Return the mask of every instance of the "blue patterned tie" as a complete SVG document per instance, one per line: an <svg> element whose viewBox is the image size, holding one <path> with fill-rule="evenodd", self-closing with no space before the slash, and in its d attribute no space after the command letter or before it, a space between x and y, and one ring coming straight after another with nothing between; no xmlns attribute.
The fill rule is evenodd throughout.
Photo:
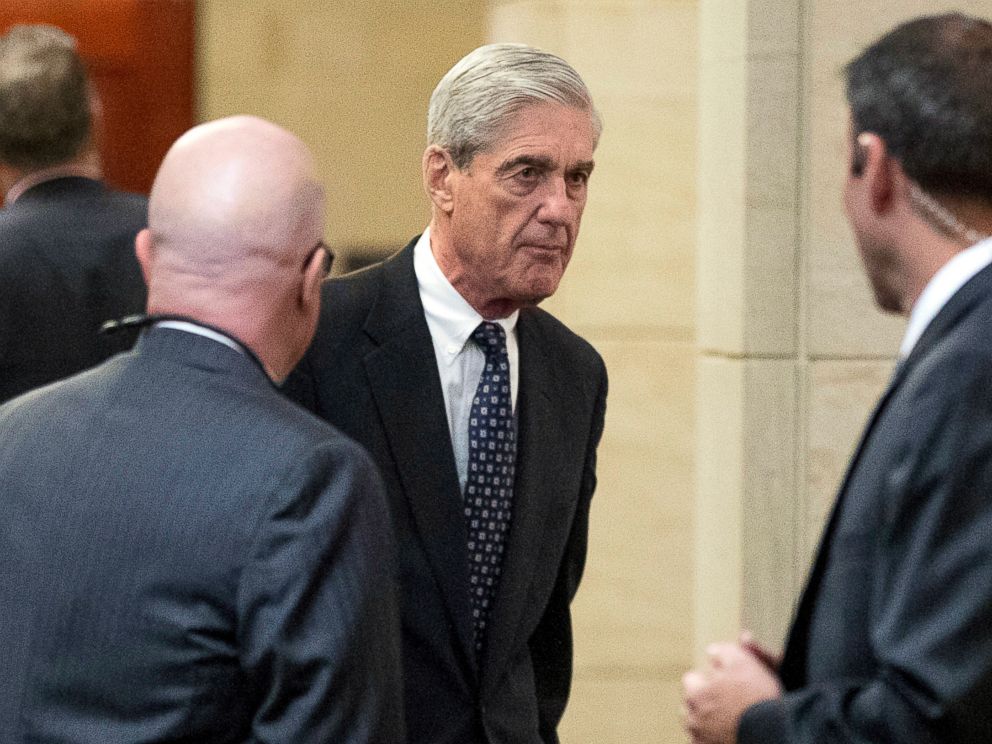
<svg viewBox="0 0 992 744"><path fill-rule="evenodd" d="M513 416L509 364L503 327L496 323L482 322L471 335L487 358L470 411L468 467L464 498L464 509L468 530L468 545L470 594L474 625L475 652L479 656L484 646L488 620L500 578L504 550L510 525L512 496L515 468L516 434Z"/></svg>

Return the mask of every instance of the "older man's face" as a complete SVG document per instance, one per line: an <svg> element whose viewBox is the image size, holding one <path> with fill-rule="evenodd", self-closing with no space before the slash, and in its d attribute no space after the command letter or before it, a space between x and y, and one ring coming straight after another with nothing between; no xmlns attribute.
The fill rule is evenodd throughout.
<svg viewBox="0 0 992 744"><path fill-rule="evenodd" d="M524 107L511 121L503 137L490 150L477 154L468 168L454 173L452 183L450 280L478 310L481 303L502 316L523 305L535 304L554 293L571 257L587 195L588 180L592 170L595 138L591 115L586 111L554 103L540 103Z"/></svg>

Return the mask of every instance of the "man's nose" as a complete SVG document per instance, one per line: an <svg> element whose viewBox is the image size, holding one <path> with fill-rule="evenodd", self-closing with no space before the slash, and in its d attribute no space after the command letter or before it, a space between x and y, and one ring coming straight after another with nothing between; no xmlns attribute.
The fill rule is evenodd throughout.
<svg viewBox="0 0 992 744"><path fill-rule="evenodd" d="M574 221L582 206L569 194L565 179L556 177L548 180L543 200L538 215L538 219L544 222L556 224L567 224Z"/></svg>

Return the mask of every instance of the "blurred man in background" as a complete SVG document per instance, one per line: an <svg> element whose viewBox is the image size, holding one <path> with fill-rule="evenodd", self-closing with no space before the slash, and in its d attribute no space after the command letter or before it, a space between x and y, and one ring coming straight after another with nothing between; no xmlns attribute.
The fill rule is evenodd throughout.
<svg viewBox="0 0 992 744"><path fill-rule="evenodd" d="M73 38L53 26L16 26L0 37L0 189L6 204L0 211L0 402L25 391L90 367L129 345L132 338L121 335L111 338L97 335L103 320L142 311L146 293L132 249L136 233L147 224L147 205L144 197L116 192L101 184L101 167L93 130L97 103Z"/></svg>

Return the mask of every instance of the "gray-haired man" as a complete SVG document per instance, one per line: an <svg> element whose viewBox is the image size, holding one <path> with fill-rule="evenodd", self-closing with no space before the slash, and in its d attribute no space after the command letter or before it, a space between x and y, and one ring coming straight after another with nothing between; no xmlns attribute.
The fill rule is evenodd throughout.
<svg viewBox="0 0 992 744"><path fill-rule="evenodd" d="M574 248L601 125L585 85L576 72L559 57L520 45L482 46L457 63L440 82L431 98L422 177L433 207L430 227L393 258L371 269L330 283L333 308L322 315L316 339L291 385L295 397L366 446L384 474L399 545L408 740L416 743L554 742L570 688L572 649L569 605L577 589L585 559L589 507L595 484L596 450L603 427L607 381L603 360L589 345L535 305L555 291Z"/></svg>

